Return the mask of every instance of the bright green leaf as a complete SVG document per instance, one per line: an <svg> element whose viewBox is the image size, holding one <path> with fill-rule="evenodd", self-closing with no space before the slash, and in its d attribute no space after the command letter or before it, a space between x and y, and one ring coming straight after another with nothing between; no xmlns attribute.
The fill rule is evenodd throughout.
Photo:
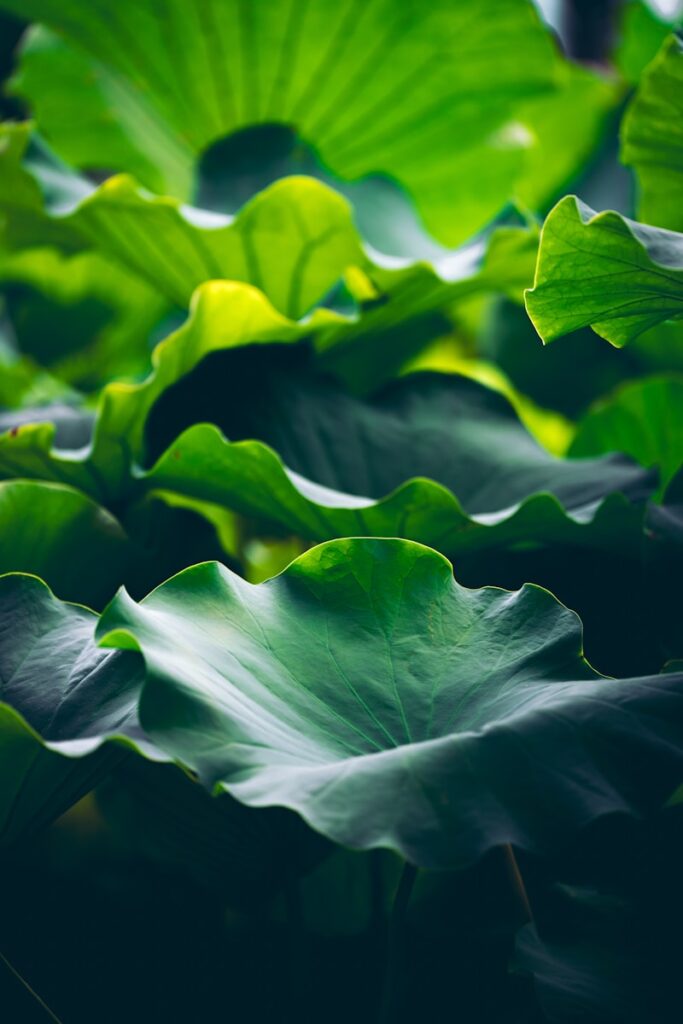
<svg viewBox="0 0 683 1024"><path fill-rule="evenodd" d="M543 341L547 343L582 327L589 326L615 346L623 346L658 323L683 316L683 235L631 221L614 212L596 213L575 197L567 196L551 211L543 227L534 286L526 292L527 311Z"/></svg>
<svg viewBox="0 0 683 1024"><path fill-rule="evenodd" d="M2 7L43 23L55 33L33 33L19 85L33 99L48 136L66 158L89 167L133 171L150 187L188 199L195 160L214 141L252 125L293 125L301 139L315 148L322 163L342 179L355 180L377 173L398 181L414 198L428 229L448 245L459 243L484 225L511 197L511 185L534 138L518 123L528 99L556 85L561 61L530 0L459 0L428 5L381 0L365 10L353 0L323 0L304 6L272 0L244 7L235 0L202 0L188 8L186 3L120 0L114 13L104 0L73 3L67 8L56 0L3 0ZM72 111L76 103L80 115L84 90L90 94L83 117L93 130L74 138Z"/></svg>
<svg viewBox="0 0 683 1024"><path fill-rule="evenodd" d="M529 226L503 226L458 251L447 252L433 264L383 256L362 246L348 202L325 184L306 177L287 177L255 196L234 217L181 206L176 200L151 196L125 176L114 177L96 189L61 168L43 152L24 159L25 152L32 154L30 128L23 125L4 127L7 150L0 160L8 185L0 191L0 205L6 212L5 236L8 246L37 246L42 231L57 244L67 247L93 246L97 252L114 261L180 306L186 306L195 287L213 278L243 281L259 287L281 313L297 319L325 298L346 273L348 288L364 312L361 318L352 312L342 324L345 346L363 343L363 358L338 352L346 372L369 380L382 369L390 374L418 349L420 334L413 329L413 321L474 295L501 291L518 300L532 279L538 230ZM95 290L100 296L117 288L107 271ZM96 257L72 257L75 267ZM124 304L123 288L118 287L118 297ZM335 334L326 343L336 344Z"/></svg>
<svg viewBox="0 0 683 1024"><path fill-rule="evenodd" d="M683 39L673 35L668 38L657 56L646 70L622 123L622 161L635 169L639 185L638 217L647 223L683 232Z"/></svg>

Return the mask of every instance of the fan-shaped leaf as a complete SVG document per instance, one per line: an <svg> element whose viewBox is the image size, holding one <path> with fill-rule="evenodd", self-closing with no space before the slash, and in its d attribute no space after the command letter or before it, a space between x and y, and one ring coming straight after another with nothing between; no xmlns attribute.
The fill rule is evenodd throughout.
<svg viewBox="0 0 683 1024"><path fill-rule="evenodd" d="M407 536L450 554L524 540L538 544L563 539L570 543L606 543L623 541L622 527L635 522L617 491L637 500L646 496L653 484L647 475L619 457L599 461L567 461L551 456L532 439L505 398L472 380L455 374L417 373L402 378L366 401L355 398L306 364L304 350L290 346L251 346L216 355L168 391L153 408L147 422L148 454L164 453L143 478L146 486L220 504L316 540L348 535ZM212 420L218 426L192 425L173 441L182 428L197 419ZM610 494L614 498L608 511L601 503Z"/></svg>
<svg viewBox="0 0 683 1024"><path fill-rule="evenodd" d="M189 198L195 159L212 142L250 125L278 123L294 127L301 138L315 147L323 163L344 180L382 174L400 182L412 194L429 229L446 244L456 244L481 227L511 196L511 185L534 138L517 123L529 98L555 85L560 62L530 0L466 0L428 5L377 0L366 9L354 0L280 3L276 0L244 6L233 0L201 0L190 9L180 2L119 2L114 19L107 3L79 3L66 8L52 0L3 0L2 7L43 23L67 40L67 46L42 31L30 47L23 86L37 97L37 109L65 156L88 166L135 171L152 188ZM76 145L65 113L83 97L84 82L90 95L84 117L98 127L91 145L82 131Z"/></svg>
<svg viewBox="0 0 683 1024"><path fill-rule="evenodd" d="M145 730L171 755L198 772L205 785L227 790L247 805L291 807L332 840L353 847L389 846L417 864L441 868L463 865L501 842L536 850L548 848L588 822L610 812L638 813L663 801L678 784L681 769L683 674L619 681L598 677L582 657L580 620L546 592L530 585L515 593L488 588L471 592L454 583L450 563L433 551L405 541L357 539L327 543L298 558L281 576L255 587L213 563L185 570L137 606L122 592L104 614L97 633L107 645L143 651L147 674L139 711Z"/></svg>
<svg viewBox="0 0 683 1024"><path fill-rule="evenodd" d="M346 351L329 355L343 359L347 374L362 370L361 383L381 367L389 375L424 344L414 321L476 293L503 292L518 300L532 279L538 232L533 226L502 226L462 249L445 253L433 264L385 256L362 246L347 201L326 185L309 177L285 177L253 198L234 217L181 206L176 200L151 196L124 175L109 180L96 189L64 168L42 150L36 154L26 125L5 126L6 153L0 153L0 170L6 182L0 193L0 205L6 212L4 234L8 245L21 248L50 242L69 248L89 246L125 267L179 306L186 306L194 289L204 281L222 278L258 285L278 311L296 319L324 300L332 287L348 272L348 285L363 315L352 312L343 318L339 328L346 346L373 337L366 364ZM333 347L339 339L336 332L326 340ZM151 307L158 317L158 298Z"/></svg>

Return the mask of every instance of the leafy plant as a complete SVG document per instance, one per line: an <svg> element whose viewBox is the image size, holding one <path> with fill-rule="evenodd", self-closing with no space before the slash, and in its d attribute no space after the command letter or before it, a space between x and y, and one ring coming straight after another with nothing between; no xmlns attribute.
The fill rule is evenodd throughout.
<svg viewBox="0 0 683 1024"><path fill-rule="evenodd" d="M669 977L678 976L658 940L648 952L637 936L664 933L666 895L642 881L661 872L661 888L674 891L683 760L683 611L679 581L683 558L683 248L680 102L683 50L673 22L632 0L596 45L603 67L576 62L566 25L557 39L531 0L409 2L181 0L0 0L7 82L0 145L0 859L12 880L0 942L13 1020L35 1012L72 1024L93 1019L87 984L111 994L98 1020L308 1020L516 1022L639 1020L654 1007L665 1020Z"/></svg>

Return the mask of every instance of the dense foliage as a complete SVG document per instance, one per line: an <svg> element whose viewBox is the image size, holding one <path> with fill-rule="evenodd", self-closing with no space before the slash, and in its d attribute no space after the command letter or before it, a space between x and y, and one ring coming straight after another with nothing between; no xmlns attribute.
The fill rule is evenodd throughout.
<svg viewBox="0 0 683 1024"><path fill-rule="evenodd" d="M0 936L0 995L12 1021L132 1021L442 1021L623 1024L670 1020L677 973L667 933L681 910L683 731L683 46L674 21L640 0L621 4L597 64L572 60L531 0L258 0L0 0L7 77L0 142L0 850L9 889Z"/></svg>

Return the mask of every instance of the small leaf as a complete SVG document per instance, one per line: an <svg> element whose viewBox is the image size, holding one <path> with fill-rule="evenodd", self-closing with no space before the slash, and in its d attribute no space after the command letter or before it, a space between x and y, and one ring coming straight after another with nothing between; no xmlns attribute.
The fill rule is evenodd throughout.
<svg viewBox="0 0 683 1024"><path fill-rule="evenodd" d="M582 327L589 326L615 346L621 347L658 323L683 316L683 235L631 221L614 212L596 213L575 197L567 196L551 211L543 227L534 286L525 293L527 310L542 340L547 343Z"/></svg>

